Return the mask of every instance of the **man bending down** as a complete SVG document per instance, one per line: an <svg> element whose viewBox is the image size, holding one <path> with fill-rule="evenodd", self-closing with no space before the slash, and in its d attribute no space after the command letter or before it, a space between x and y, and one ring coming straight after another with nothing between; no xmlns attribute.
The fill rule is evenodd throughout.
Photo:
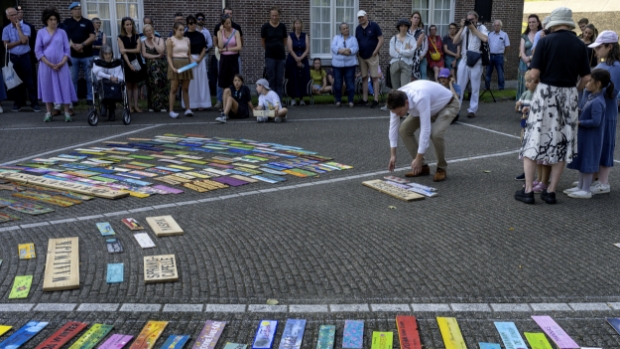
<svg viewBox="0 0 620 349"><path fill-rule="evenodd" d="M454 98L453 94L438 83L426 80L417 80L398 89L390 91L387 98L387 106L390 111L390 122L389 135L391 154L388 168L390 172L394 171L396 159L396 151L399 134L402 139L413 160L411 164L412 172L405 174L406 177L416 177L430 174L429 166L425 162L424 155L429 145L429 141L433 143L437 159L437 170L432 181L445 181L447 164L445 157L445 152L443 135L448 127L459 111L460 107L459 100ZM421 129L419 144L415 136L416 129ZM407 118L401 124L401 117Z"/></svg>

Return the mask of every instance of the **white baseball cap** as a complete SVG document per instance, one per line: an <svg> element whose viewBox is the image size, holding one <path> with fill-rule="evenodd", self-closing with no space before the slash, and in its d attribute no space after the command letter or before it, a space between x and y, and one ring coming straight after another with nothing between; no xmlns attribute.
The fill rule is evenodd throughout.
<svg viewBox="0 0 620 349"><path fill-rule="evenodd" d="M599 46L603 44L618 43L619 39L618 35L615 32L607 30L602 32L601 32L596 39L594 43L590 44L588 47L590 48L594 48Z"/></svg>
<svg viewBox="0 0 620 349"><path fill-rule="evenodd" d="M364 16L368 15L367 14L364 10L360 10L359 12L358 10L357 16L358 18Z"/></svg>

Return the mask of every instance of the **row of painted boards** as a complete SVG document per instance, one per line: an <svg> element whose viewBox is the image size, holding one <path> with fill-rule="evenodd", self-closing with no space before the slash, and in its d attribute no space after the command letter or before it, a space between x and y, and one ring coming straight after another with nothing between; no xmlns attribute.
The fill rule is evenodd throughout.
<svg viewBox="0 0 620 349"><path fill-rule="evenodd" d="M558 324L550 316L532 316L533 320L543 329L544 333L524 332L531 349L552 349L551 345L544 334L548 335L559 349L587 349L578 346ZM416 319L412 316L398 315L396 321L401 349L422 349ZM59 329L54 334L38 345L35 349L57 349L66 344L89 325L81 322L68 322ZM448 317L436 317L446 349L467 349L456 319ZM0 349L18 349L47 326L48 322L31 321L0 343ZM305 319L288 319L280 341L279 349L301 349L306 323ZM152 349L167 326L168 321L149 321L128 349ZM207 320L191 349L214 349L226 325L225 321ZM95 323L68 348L70 349L90 349L95 347L110 333L114 325ZM364 320L346 320L344 324L342 349L363 349ZM278 325L278 320L260 320L251 349L272 349ZM528 349L513 322L494 322L506 348ZM320 325L316 349L334 349L336 329L335 325ZM121 349L133 339L133 335L123 334L114 334L97 347L101 349ZM371 349L393 349L393 333L373 331ZM170 335L160 349L182 349L190 339L190 335ZM479 342L480 349L501 349L500 344ZM620 318L607 318L608 323L620 333ZM247 345L227 342L223 349L246 349ZM13 327L0 325L0 336L6 333Z"/></svg>

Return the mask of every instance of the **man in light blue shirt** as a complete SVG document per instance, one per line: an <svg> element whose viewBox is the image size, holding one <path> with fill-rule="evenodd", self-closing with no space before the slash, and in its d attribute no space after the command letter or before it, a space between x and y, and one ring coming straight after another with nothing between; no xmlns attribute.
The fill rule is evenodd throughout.
<svg viewBox="0 0 620 349"><path fill-rule="evenodd" d="M494 67L497 71L498 79L498 87L500 91L504 89L504 54L506 50L510 45L509 37L505 32L501 30L502 26L502 20L495 20L493 26L494 30L488 34L488 40L490 52L490 63L486 70L486 88L490 89L490 82Z"/></svg>
<svg viewBox="0 0 620 349"><path fill-rule="evenodd" d="M14 105L11 111L18 112L25 104L25 99L26 93L24 87L27 91L27 95L30 100L33 111L38 112L41 110L39 106L33 80L29 41L31 33L31 28L27 25L21 24L18 16L17 11L14 7L10 7L5 12L10 24L3 29L2 35L2 39L9 52L9 57L14 69L16 73L23 83L16 87L14 92Z"/></svg>

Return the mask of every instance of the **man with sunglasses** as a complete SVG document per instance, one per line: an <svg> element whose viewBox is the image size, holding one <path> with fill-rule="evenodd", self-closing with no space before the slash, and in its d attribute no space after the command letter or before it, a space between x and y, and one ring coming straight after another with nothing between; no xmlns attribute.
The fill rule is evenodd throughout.
<svg viewBox="0 0 620 349"><path fill-rule="evenodd" d="M213 46L213 42L212 37L209 31L206 27L204 23L205 19L205 15L200 12L195 15L197 22L197 26L196 31L200 32L205 36L206 44L206 49L207 53Z"/></svg>

